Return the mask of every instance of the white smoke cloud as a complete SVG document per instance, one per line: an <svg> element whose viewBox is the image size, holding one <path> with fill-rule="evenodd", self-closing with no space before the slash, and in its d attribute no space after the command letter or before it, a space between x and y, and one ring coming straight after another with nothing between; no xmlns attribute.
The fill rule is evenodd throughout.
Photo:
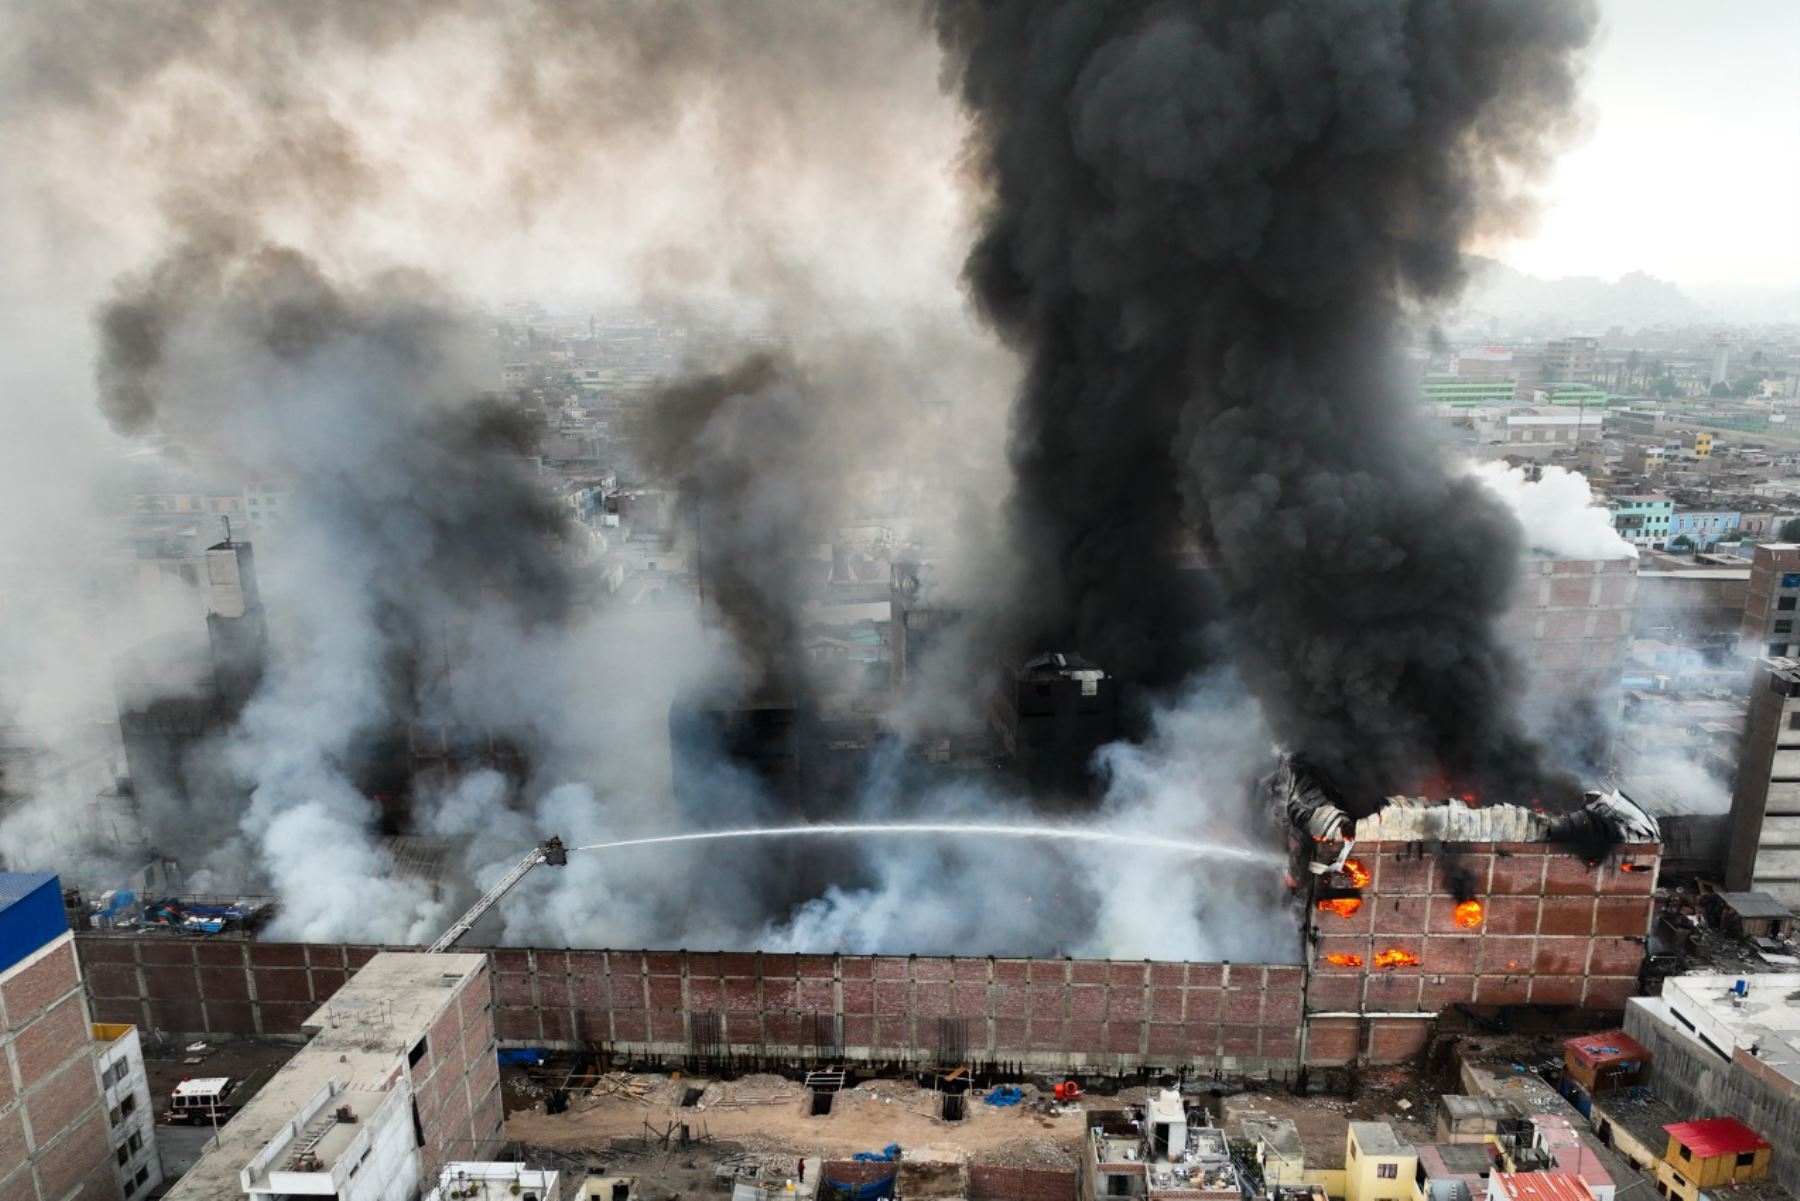
<svg viewBox="0 0 1800 1201"><path fill-rule="evenodd" d="M1536 480L1523 468L1488 462L1470 464L1467 471L1509 507L1523 528L1529 548L1558 558L1579 559L1636 558L1638 551L1613 528L1608 511L1597 501L1585 476L1559 466L1544 466Z"/></svg>
<svg viewBox="0 0 1800 1201"><path fill-rule="evenodd" d="M1180 851L1125 851L1102 844L1058 849L972 837L921 846L911 837L860 846L860 860L875 876L867 886L837 886L755 937L754 945L775 949L864 953L988 953L1271 962L1298 958L1298 924L1286 906L1279 867L1193 857ZM1254 786L1274 762L1274 742L1256 705L1234 681L1209 677L1190 686L1175 702L1155 713L1150 734L1141 744L1118 742L1101 748L1096 758L1109 783L1099 812L1078 820L1088 828L1255 849L1280 849L1281 833ZM1045 821L1026 804L971 787L939 791L897 816L890 808L879 816L906 819Z"/></svg>

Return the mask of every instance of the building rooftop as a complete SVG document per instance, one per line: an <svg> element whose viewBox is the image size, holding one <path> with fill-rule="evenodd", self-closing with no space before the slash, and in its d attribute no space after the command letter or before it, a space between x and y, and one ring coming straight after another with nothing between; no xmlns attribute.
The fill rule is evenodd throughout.
<svg viewBox="0 0 1800 1201"><path fill-rule="evenodd" d="M1770 1148L1771 1144L1737 1119L1728 1116L1673 1124L1664 1127L1669 1135L1699 1158L1742 1154Z"/></svg>
<svg viewBox="0 0 1800 1201"><path fill-rule="evenodd" d="M0 872L0 973L35 955L42 949L69 932L58 877L52 874Z"/></svg>
<svg viewBox="0 0 1800 1201"><path fill-rule="evenodd" d="M1429 1177L1455 1176L1468 1177L1486 1176L1493 1169L1496 1149L1492 1142L1475 1143L1453 1143L1420 1145L1416 1154Z"/></svg>
<svg viewBox="0 0 1800 1201"><path fill-rule="evenodd" d="M0 911L4 911L35 892L45 884L54 884L58 878L53 874L32 872L0 872Z"/></svg>
<svg viewBox="0 0 1800 1201"><path fill-rule="evenodd" d="M239 1176L324 1090L368 1094L385 1094L404 1065L404 1056L424 1037L454 988L483 968L486 958L479 954L427 954L419 952L382 952L375 956L303 1024L312 1035L308 1045L282 1066L254 1098L220 1128L217 1142L167 1194L168 1201L238 1201L245 1193Z"/></svg>
<svg viewBox="0 0 1800 1201"><path fill-rule="evenodd" d="M1364 1154L1377 1155L1406 1155L1414 1153L1411 1145L1401 1141L1389 1124L1381 1122L1357 1122L1348 1123L1358 1147Z"/></svg>
<svg viewBox="0 0 1800 1201"><path fill-rule="evenodd" d="M1737 976L1726 974L1691 974L1665 979L1660 998L1634 998L1632 1003L1655 1001L1722 1059L1728 1059L1739 1049L1755 1056L1762 1066L1800 1084L1800 1003L1793 999L1800 991L1800 971ZM1742 979L1745 993L1737 995L1733 987Z"/></svg>
<svg viewBox="0 0 1800 1201"><path fill-rule="evenodd" d="M1742 918L1783 918L1790 919L1796 916L1789 907L1767 893L1759 891L1721 892L1716 894L1718 900Z"/></svg>
<svg viewBox="0 0 1800 1201"><path fill-rule="evenodd" d="M1657 844L1662 840L1655 819L1622 793L1590 791L1582 809L1559 815L1508 803L1472 805L1464 800L1393 796L1375 813L1354 821L1338 804L1332 791L1300 764L1288 759L1268 783L1274 800L1285 808L1292 822L1316 840L1348 840L1358 842L1548 842L1563 839L1582 841L1597 825L1609 831L1615 844Z"/></svg>
<svg viewBox="0 0 1800 1201"><path fill-rule="evenodd" d="M1581 1179L1568 1172L1543 1172L1497 1173L1493 1178L1498 1184L1503 1195L1515 1201L1593 1201L1592 1194Z"/></svg>
<svg viewBox="0 0 1800 1201"><path fill-rule="evenodd" d="M1586 1066L1595 1067L1619 1063L1643 1063L1649 1060L1650 1052L1620 1029L1567 1039L1563 1045L1570 1055Z"/></svg>
<svg viewBox="0 0 1800 1201"><path fill-rule="evenodd" d="M1446 1115L1455 1120L1487 1120L1500 1121L1518 1119L1524 1117L1524 1110L1517 1103L1505 1099L1454 1094L1440 1095L1440 1105Z"/></svg>
<svg viewBox="0 0 1800 1201"><path fill-rule="evenodd" d="M328 1083L296 1118L267 1144L247 1168L250 1185L258 1191L280 1193L294 1190L293 1183L282 1178L288 1174L329 1174L366 1128L368 1121L395 1095L387 1092L361 1091L337 1091Z"/></svg>
<svg viewBox="0 0 1800 1201"><path fill-rule="evenodd" d="M1667 1144L1666 1126L1681 1120L1683 1114L1666 1100L1648 1091L1649 1090L1622 1090L1601 1094L1592 1100L1593 1110L1612 1123L1615 1128L1627 1132L1652 1153L1660 1156Z"/></svg>

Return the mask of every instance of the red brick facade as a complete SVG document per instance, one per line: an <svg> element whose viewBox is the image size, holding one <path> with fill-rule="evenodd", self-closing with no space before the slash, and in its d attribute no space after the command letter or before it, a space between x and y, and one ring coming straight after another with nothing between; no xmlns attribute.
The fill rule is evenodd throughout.
<svg viewBox="0 0 1800 1201"><path fill-rule="evenodd" d="M1565 848L1542 843L1477 844L1430 853L1420 844L1359 843L1353 857L1372 874L1358 909L1348 916L1315 907L1309 913L1309 943L1314 962L1306 1009L1313 1014L1438 1012L1451 1004L1579 1006L1591 1010L1617 1010L1634 993L1652 919L1659 849L1655 845L1616 847L1602 862L1591 866ZM1342 1038L1328 1025L1322 1042L1314 1039L1308 1055L1337 1062ZM1469 928L1456 922L1456 905L1471 898L1483 907L1479 924ZM1375 968L1378 954L1402 950L1419 962L1389 969ZM1398 1032L1379 1036L1400 1041Z"/></svg>
<svg viewBox="0 0 1800 1201"><path fill-rule="evenodd" d="M87 1012L72 939L65 937L0 976L0 1196L9 1201L70 1201L76 1197L118 1201L120 1193L112 1165L101 1091L91 1047Z"/></svg>

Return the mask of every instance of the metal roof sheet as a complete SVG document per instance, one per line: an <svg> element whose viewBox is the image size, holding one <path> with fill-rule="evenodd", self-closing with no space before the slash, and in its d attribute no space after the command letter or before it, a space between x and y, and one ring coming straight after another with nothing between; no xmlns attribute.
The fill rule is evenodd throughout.
<svg viewBox="0 0 1800 1201"><path fill-rule="evenodd" d="M1648 1062L1651 1053L1642 1045L1620 1029L1567 1039L1563 1046L1583 1063L1591 1066L1621 1062Z"/></svg>
<svg viewBox="0 0 1800 1201"><path fill-rule="evenodd" d="M1502 1194L1514 1201L1593 1201L1593 1195L1582 1180L1570 1172L1549 1172L1495 1173L1493 1178L1498 1184Z"/></svg>
<svg viewBox="0 0 1800 1201"><path fill-rule="evenodd" d="M1668 1125L1663 1129L1696 1156L1703 1159L1718 1156L1739 1154L1770 1148L1771 1144L1737 1119L1730 1117L1714 1118Z"/></svg>

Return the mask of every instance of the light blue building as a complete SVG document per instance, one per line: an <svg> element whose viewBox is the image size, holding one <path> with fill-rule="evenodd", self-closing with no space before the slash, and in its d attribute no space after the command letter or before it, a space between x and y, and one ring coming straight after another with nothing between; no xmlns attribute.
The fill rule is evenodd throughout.
<svg viewBox="0 0 1800 1201"><path fill-rule="evenodd" d="M1737 511L1678 511L1670 515L1667 537L1670 542L1685 535L1699 551L1711 550L1722 535L1735 531L1741 526L1742 514Z"/></svg>

